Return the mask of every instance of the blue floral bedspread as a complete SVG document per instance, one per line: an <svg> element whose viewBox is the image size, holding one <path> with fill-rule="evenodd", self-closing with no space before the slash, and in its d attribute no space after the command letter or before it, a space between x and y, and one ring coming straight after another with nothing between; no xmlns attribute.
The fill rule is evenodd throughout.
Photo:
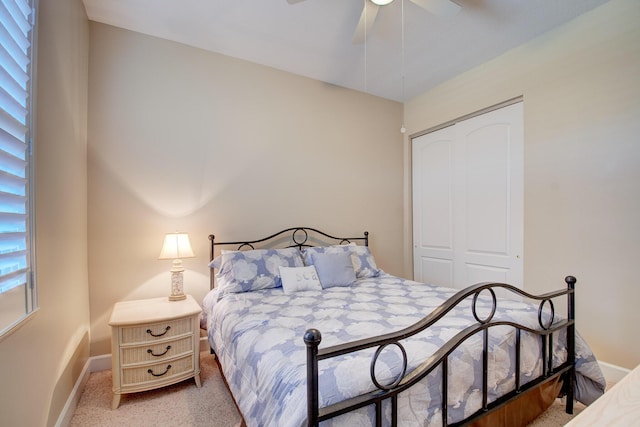
<svg viewBox="0 0 640 427"><path fill-rule="evenodd" d="M306 347L302 339L306 329L315 328L322 332L321 348L396 331L415 323L453 295L456 290L423 284L382 273L378 278L357 280L352 286L331 288L320 291L302 291L288 296L279 288L224 295L219 301L214 289L204 299L205 320L210 344L220 361L230 388L248 426L303 426L306 422ZM468 340L449 357L448 400L449 422L454 422L473 413L481 407L482 371L479 358L483 344L479 336ZM320 407L375 389L369 371L374 348L319 362ZM399 395L399 426L441 426L441 373L436 369L420 383ZM407 351L409 372L466 326L474 322L470 300L422 333L401 342ZM503 326L490 329L489 402L515 388L515 329ZM588 345L576 333L576 399L587 404L602 394L605 387L604 377ZM538 305L517 301L499 300L495 319L508 319L538 329ZM524 333L522 337L521 382L525 383L541 373L540 340ZM401 355L396 347L391 346L382 352L376 366L376 376L380 384L390 384L401 371ZM324 422L323 426L370 426L373 408L366 408ZM564 333L558 333L554 340L554 366L566 360ZM490 306L490 300L480 297L479 309ZM388 404L384 412L388 418L391 410Z"/></svg>

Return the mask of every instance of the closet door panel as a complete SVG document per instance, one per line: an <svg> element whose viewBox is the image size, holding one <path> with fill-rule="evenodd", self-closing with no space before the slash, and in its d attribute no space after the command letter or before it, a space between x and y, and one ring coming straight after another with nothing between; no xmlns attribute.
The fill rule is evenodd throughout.
<svg viewBox="0 0 640 427"><path fill-rule="evenodd" d="M464 144L466 151L466 202L467 229L466 250L472 252L499 254L506 255L508 249L509 189L508 128L502 125L483 127L463 136Z"/></svg>
<svg viewBox="0 0 640 427"><path fill-rule="evenodd" d="M421 279L416 279L417 281L441 286L454 287L453 279L454 271L454 267L453 260L449 259L436 258L427 256L423 256L418 259L419 264L418 269L420 276L421 274Z"/></svg>

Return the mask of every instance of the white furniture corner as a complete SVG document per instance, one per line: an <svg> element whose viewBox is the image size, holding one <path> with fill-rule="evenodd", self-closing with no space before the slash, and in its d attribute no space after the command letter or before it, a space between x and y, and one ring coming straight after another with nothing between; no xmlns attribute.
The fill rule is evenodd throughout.
<svg viewBox="0 0 640 427"><path fill-rule="evenodd" d="M640 366L638 366L623 378L623 379L608 390L603 395L572 419L565 427L607 426L608 427L627 427L640 425Z"/></svg>
<svg viewBox="0 0 640 427"><path fill-rule="evenodd" d="M112 328L112 362L113 394L112 409L118 408L122 394L144 391L176 383L194 377L197 387L201 387L200 376L199 331L199 319L201 308L191 295L187 295L186 299L179 301L170 301L167 297L119 302L114 305L109 324Z"/></svg>

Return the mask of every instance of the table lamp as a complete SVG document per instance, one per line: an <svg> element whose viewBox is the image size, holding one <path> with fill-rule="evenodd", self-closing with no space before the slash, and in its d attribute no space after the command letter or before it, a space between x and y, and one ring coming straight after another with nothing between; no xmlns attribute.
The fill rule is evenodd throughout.
<svg viewBox="0 0 640 427"><path fill-rule="evenodd" d="M183 291L183 273L184 269L182 265L182 258L189 258L195 256L192 250L188 234L186 233L174 232L165 235L163 246L158 259L173 259L173 263L171 271L171 294L168 299L173 301L184 300L186 296Z"/></svg>

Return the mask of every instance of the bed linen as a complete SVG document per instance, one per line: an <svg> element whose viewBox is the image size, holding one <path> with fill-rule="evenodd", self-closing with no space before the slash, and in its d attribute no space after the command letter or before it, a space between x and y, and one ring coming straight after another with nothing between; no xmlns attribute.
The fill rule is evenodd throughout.
<svg viewBox="0 0 640 427"><path fill-rule="evenodd" d="M396 331L415 323L453 295L456 290L418 283L381 272L380 277L358 279L353 285L285 295L282 288L218 295L215 289L204 298L204 318L210 344L219 359L229 386L248 426L269 426L298 427L306 424L306 348L302 337L307 329L316 328L322 332L321 348ZM473 337L449 356L449 422L459 421L481 407L481 362L476 355L481 353L481 338ZM320 407L375 389L369 371L373 348L319 363ZM420 383L399 396L399 426L442 426L440 410L441 380L438 368ZM425 331L401 342L407 351L409 372L463 328L474 321L469 301ZM512 327L496 327L490 331L489 401L515 388L514 353L515 333ZM593 354L582 338L576 334L576 399L587 404L601 395L605 387L603 376ZM538 305L500 299L495 319L513 320L534 328L538 327ZM540 340L524 333L522 337L521 380L523 384L541 373ZM391 383L401 371L401 353L391 346L382 352L376 366L376 377L381 384ZM323 426L371 426L372 406L325 421ZM560 333L554 339L554 366L566 360L564 335ZM490 307L490 299L480 296L478 307ZM389 418L390 404L384 411Z"/></svg>

